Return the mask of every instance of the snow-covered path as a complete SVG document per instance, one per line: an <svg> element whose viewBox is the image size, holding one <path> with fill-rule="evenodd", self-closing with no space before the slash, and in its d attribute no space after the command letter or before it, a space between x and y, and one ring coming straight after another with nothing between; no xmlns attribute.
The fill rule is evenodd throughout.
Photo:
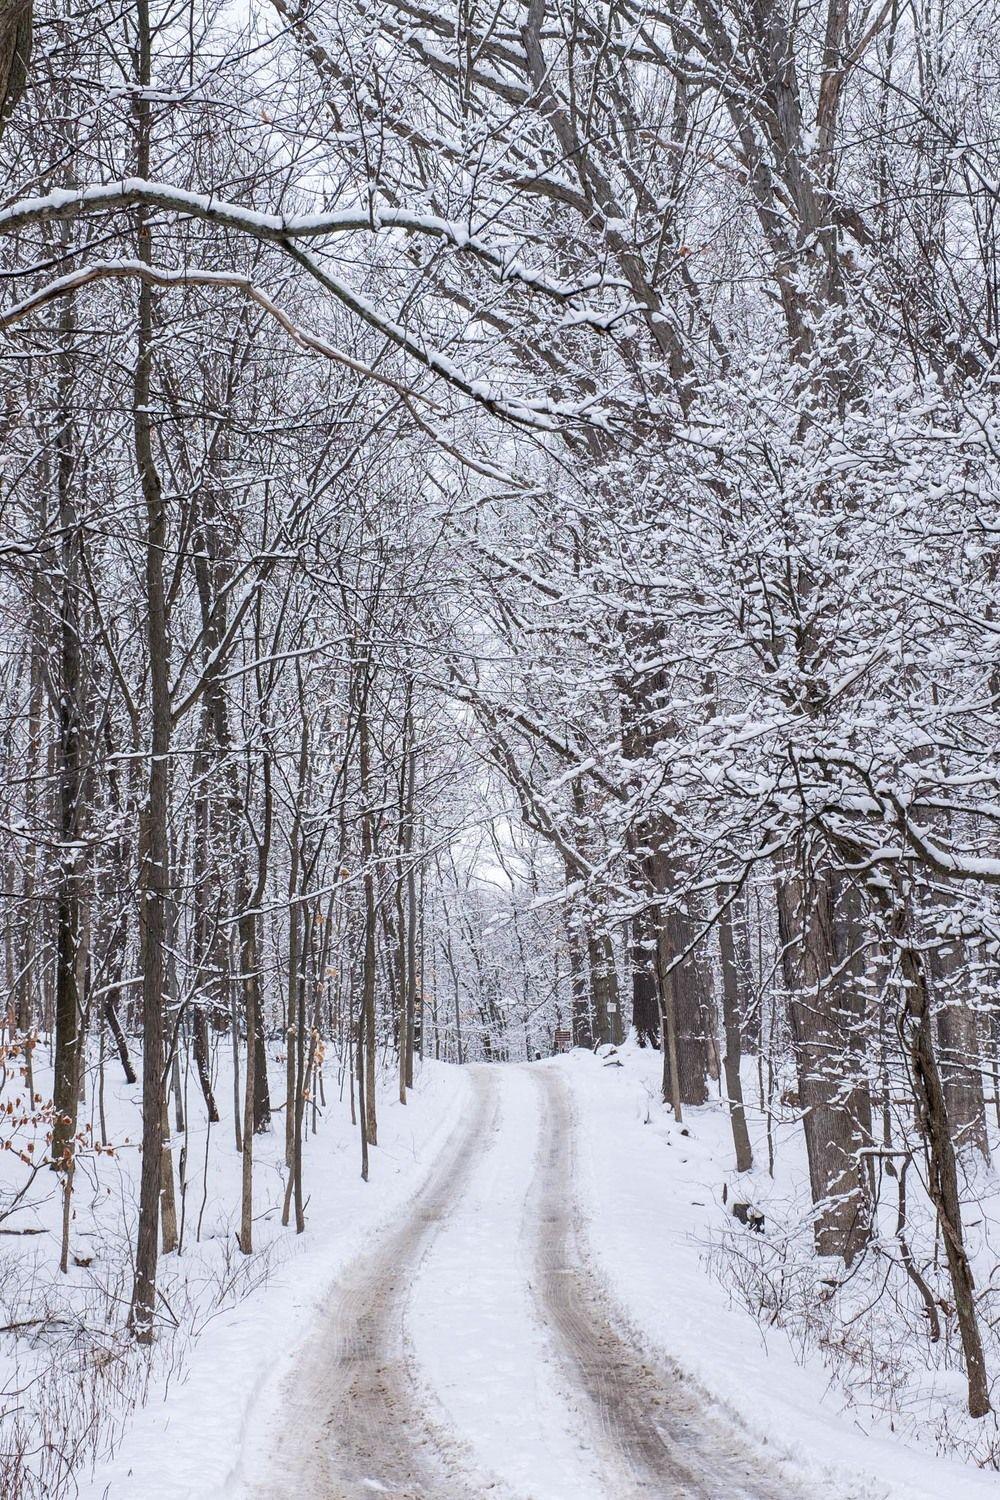
<svg viewBox="0 0 1000 1500"><path fill-rule="evenodd" d="M544 1310L558 1336L561 1352L577 1385L587 1396L594 1424L617 1460L618 1475L608 1493L665 1496L770 1500L791 1500L787 1483L769 1472L768 1460L754 1451L748 1435L720 1414L706 1394L675 1365L652 1363L636 1351L618 1325L600 1280L589 1259L573 1191L574 1126L566 1086L558 1073L536 1070L533 1076L543 1095L542 1151L539 1167L536 1226L539 1279Z"/></svg>
<svg viewBox="0 0 1000 1500"><path fill-rule="evenodd" d="M404 1500L477 1500L487 1494L527 1500L626 1500L643 1495L672 1500L793 1500L807 1492L774 1472L751 1440L675 1367L654 1364L636 1350L614 1315L582 1239L574 1193L574 1123L563 1081L549 1068L470 1068L471 1104L405 1216L363 1255L335 1289L322 1322L291 1372L273 1422L268 1467L250 1491L256 1500L292 1493L304 1500L356 1500L381 1494Z"/></svg>
<svg viewBox="0 0 1000 1500"><path fill-rule="evenodd" d="M441 1496L441 1500L472 1500L473 1493L448 1475L442 1458L447 1439L430 1433L405 1363L402 1329L409 1284L425 1244L455 1199L460 1198L497 1126L498 1091L492 1074L479 1068L471 1074L472 1104L403 1218L349 1269L285 1383L283 1407L272 1426L268 1470L253 1492L262 1500L292 1492L303 1500L337 1500L382 1494L404 1497Z"/></svg>

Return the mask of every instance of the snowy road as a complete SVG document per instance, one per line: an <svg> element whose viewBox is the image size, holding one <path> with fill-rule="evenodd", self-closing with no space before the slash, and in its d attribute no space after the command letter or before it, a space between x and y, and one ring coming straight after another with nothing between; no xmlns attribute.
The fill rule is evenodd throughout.
<svg viewBox="0 0 1000 1500"><path fill-rule="evenodd" d="M478 1069L471 1075L472 1105L456 1134L450 1139L403 1222L358 1261L337 1288L322 1322L311 1338L287 1383L284 1417L272 1438L270 1472L255 1492L259 1500L273 1500L290 1492L303 1500L348 1500L382 1494L403 1498L438 1496L443 1500L471 1500L471 1494L448 1477L440 1458L446 1439L435 1441L420 1411L420 1397L409 1376L403 1345L403 1323L409 1283L426 1243L454 1200L460 1197L497 1125L499 1094L490 1072Z"/></svg>
<svg viewBox="0 0 1000 1500"><path fill-rule="evenodd" d="M608 1490L609 1497L631 1495L743 1500L791 1500L788 1487L769 1475L761 1461L750 1456L747 1437L718 1413L702 1391L685 1378L679 1367L648 1362L638 1355L616 1323L605 1292L589 1261L570 1186L573 1180L574 1130L566 1086L557 1074L536 1069L533 1076L542 1094L542 1146L535 1199L539 1281L544 1311L558 1336L561 1353L575 1382L586 1395L596 1433L610 1451L619 1473Z"/></svg>
<svg viewBox="0 0 1000 1500"><path fill-rule="evenodd" d="M794 1500L807 1492L773 1473L747 1436L675 1367L645 1359L620 1323L588 1258L574 1196L574 1121L564 1083L550 1068L469 1068L470 1104L404 1219L378 1240L334 1289L322 1321L291 1373L270 1442L268 1472L250 1492L258 1500L293 1494L304 1500L365 1500L384 1494L403 1500L480 1500L485 1495L523 1500L619 1500L655 1496L670 1500Z"/></svg>

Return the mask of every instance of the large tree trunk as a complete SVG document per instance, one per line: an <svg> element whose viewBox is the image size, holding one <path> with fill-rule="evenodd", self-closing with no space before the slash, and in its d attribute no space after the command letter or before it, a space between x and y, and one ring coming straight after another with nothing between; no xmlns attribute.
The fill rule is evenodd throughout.
<svg viewBox="0 0 1000 1500"><path fill-rule="evenodd" d="M591 992L591 1000L597 1038L602 1043L620 1044L623 1039L617 971L615 967L613 949L606 933L595 933L588 923L587 934L588 964Z"/></svg>
<svg viewBox="0 0 1000 1500"><path fill-rule="evenodd" d="M953 1139L959 1152L973 1147L989 1160L979 1020L972 1001L966 958L960 937L939 938L930 951L928 962L930 989L940 1055L940 1069Z"/></svg>
<svg viewBox="0 0 1000 1500"><path fill-rule="evenodd" d="M140 289L140 346L135 379L135 445L146 512L147 649L150 673L151 738L147 800L144 811L139 885L143 1036L143 1119L139 1217L130 1323L139 1342L151 1341L156 1293L164 1111L163 1088L163 1012L166 983L165 952L169 890L169 851L168 828L170 735L171 718L168 673L169 647L163 565L167 537L166 506L153 456L150 411L150 379L152 336L151 291L145 284ZM148 235L140 235L148 253Z"/></svg>
<svg viewBox="0 0 1000 1500"><path fill-rule="evenodd" d="M861 933L848 910L835 917L838 879L828 868L818 873L785 873L778 887L779 933L807 1151L812 1199L815 1206L814 1235L818 1254L839 1257L849 1266L869 1238L871 1211L859 1155L870 1132L870 1107L861 1069L861 1024L865 1012L864 997L844 940L857 948ZM841 928L842 941L838 944L835 924Z"/></svg>
<svg viewBox="0 0 1000 1500"><path fill-rule="evenodd" d="M569 911L567 915L565 928L570 975L571 995L571 1025L573 1045L577 1047L591 1048L594 1041L590 1009L590 998L585 961L585 950L575 913Z"/></svg>
<svg viewBox="0 0 1000 1500"><path fill-rule="evenodd" d="M712 1060L709 1050L706 1023L712 1011L711 981L706 964L697 952L686 953L699 932L696 917L665 904L678 887L672 852L676 829L670 816L653 813L629 834L635 860L637 885L648 906L632 941L650 945L650 971L657 982L660 1025L664 1046L664 1097L671 1099L676 1112L682 1104L701 1105L708 1097L707 1078ZM623 758L640 764L659 751L675 729L665 706L672 692L666 673L659 669L625 678L619 683ZM646 965L637 963L633 989L633 1014L647 1009ZM639 632L632 646L638 655L656 654L660 644L648 627ZM647 1018L639 1034L653 1039Z"/></svg>
<svg viewBox="0 0 1000 1500"><path fill-rule="evenodd" d="M659 989L656 969L655 940L649 914L644 912L637 915L631 923L632 1021L639 1046L650 1045L657 1048L660 1044L660 1016Z"/></svg>
<svg viewBox="0 0 1000 1500"><path fill-rule="evenodd" d="M696 932L695 923L681 912L663 908L658 915L661 988L663 992L663 1014L674 1018L679 1098L682 1104L698 1106L708 1099L707 1077L709 1066L705 1021L710 1004L709 982L707 968L697 951L690 953L678 965L675 960L691 944ZM668 882L664 880L661 888L668 889Z"/></svg>
<svg viewBox="0 0 1000 1500"><path fill-rule="evenodd" d="M138 1342L152 1341L156 1294L164 1117L163 1042L169 878L169 811L171 711L169 680L169 640L164 565L167 541L167 508L153 451L152 380L154 336L152 290L143 282L138 293L138 345L133 394L134 449L145 513L146 652L149 669L151 731L146 800L141 822L138 894L142 984L143 1052L143 1116L139 1211L130 1323ZM151 80L151 32L148 0L137 0L138 86L133 103L138 133L137 170L140 177L149 176L151 116L147 91ZM148 215L139 213L137 248L142 261L153 262Z"/></svg>
<svg viewBox="0 0 1000 1500"><path fill-rule="evenodd" d="M23 94L27 80L32 51L33 33L33 0L0 0L0 136Z"/></svg>

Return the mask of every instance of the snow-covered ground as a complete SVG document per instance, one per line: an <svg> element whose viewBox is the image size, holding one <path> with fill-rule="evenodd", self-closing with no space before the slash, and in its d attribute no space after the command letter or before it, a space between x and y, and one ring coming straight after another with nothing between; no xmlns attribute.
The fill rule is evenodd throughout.
<svg viewBox="0 0 1000 1500"><path fill-rule="evenodd" d="M389 1081L379 1102L379 1146L372 1150L369 1183L362 1182L357 1131L351 1126L347 1103L331 1102L319 1134L307 1141L304 1174L307 1197L307 1229L301 1237L280 1226L281 1187L275 1160L284 1138L276 1133L270 1142L272 1187L262 1197L258 1244L272 1247L268 1279L245 1300L220 1312L199 1336L178 1380L136 1414L117 1454L81 1486L81 1500L213 1500L246 1494L244 1456L254 1430L275 1403L297 1348L308 1335L336 1277L380 1231L400 1215L454 1128L467 1090L461 1071L427 1062L405 1108L399 1104ZM219 1210L220 1221L238 1222L238 1188L234 1172L227 1203Z"/></svg>
<svg viewBox="0 0 1000 1500"><path fill-rule="evenodd" d="M733 1223L722 1203L722 1184L736 1182L728 1120L719 1104L688 1112L683 1135L659 1101L660 1056L628 1047L611 1064L580 1051L538 1066L559 1068L572 1087L579 1133L578 1187L592 1253L629 1322L652 1347L668 1351L712 1393L730 1405L754 1434L790 1453L812 1481L814 1492L911 1500L955 1500L997 1492L998 1476L942 1457L894 1437L889 1422L847 1406L819 1358L800 1360L786 1333L763 1327L736 1303L718 1277L707 1273L706 1250ZM768 1193L792 1193L789 1179L804 1181L805 1163L796 1161L792 1142L780 1142L778 1159L786 1164L786 1176L772 1189L764 1166L754 1172L752 1196L767 1207ZM963 1381L944 1378L939 1397L952 1403L961 1419ZM996 1418L985 1419L995 1432Z"/></svg>
<svg viewBox="0 0 1000 1500"><path fill-rule="evenodd" d="M465 1492L539 1500L621 1500L592 1401L568 1361L539 1250L561 1197L615 1325L638 1361L674 1361L732 1417L732 1431L742 1432L748 1467L771 1475L773 1493L845 1500L961 1500L996 1492L997 1475L941 1457L892 1433L887 1420L847 1402L823 1362L779 1327L763 1329L720 1280L717 1244L734 1224L722 1202L723 1182L733 1183L728 1122L718 1103L690 1113L682 1133L658 1100L659 1055L629 1047L612 1057L579 1052L538 1064L489 1069L493 1114L469 1168L441 1211L423 1217L399 1304L400 1357L419 1399L410 1403L448 1448L449 1461L474 1479ZM214 1127L208 1157L208 1205L197 1240L206 1140L199 1099L190 1098L185 1249L163 1262L165 1294L186 1331L162 1343L144 1404L130 1415L122 1434L108 1415L96 1471L80 1475L81 1500L246 1500L256 1495L268 1437L285 1419L298 1353L334 1302L347 1270L405 1222L448 1144L475 1116L469 1070L426 1063L405 1109L393 1100L387 1083L370 1183L360 1181L356 1131L330 1077L325 1115L306 1148L307 1228L302 1237L280 1227L282 1129L259 1143L257 1253L249 1263L234 1250L239 1163L225 1125ZM117 1157L91 1159L78 1184L72 1246L78 1260L68 1279L82 1318L124 1264L110 1226L134 1211L136 1153L126 1146ZM66 1299L66 1285L56 1275L58 1204L52 1199L15 1221L45 1232L3 1245L24 1287ZM552 1088L569 1097L573 1142L563 1177L544 1171ZM8 1393L32 1380L45 1349L9 1336L2 1341L0 1373ZM117 1084L108 1092L109 1135L137 1137L136 1091ZM752 1195L763 1201L793 1190L758 1173ZM945 1377L937 1398L960 1413L960 1383ZM800 1169L791 1149L780 1153L792 1180ZM137 1387L122 1382L121 1401L133 1402Z"/></svg>
<svg viewBox="0 0 1000 1500"><path fill-rule="evenodd" d="M282 1227L284 1115L276 1113L273 1132L256 1140L254 1255L245 1259L236 1248L241 1169L230 1120L209 1128L195 1078L186 1079L187 1163L182 1254L160 1258L162 1324L151 1368L120 1334L131 1285L131 1244L136 1216L141 1085L128 1086L108 1060L104 1107L113 1155L84 1151L77 1168L68 1276L58 1274L61 1201L53 1173L41 1172L0 1240L0 1324L56 1318L0 1337L0 1495L17 1449L29 1451L28 1470L45 1476L27 1493L49 1496L65 1476L65 1465L44 1454L49 1439L79 1443L84 1459L74 1478L81 1496L132 1500L178 1500L240 1493L236 1475L252 1416L306 1332L332 1280L382 1226L401 1212L453 1129L468 1087L461 1071L427 1063L405 1109L388 1077L380 1101L380 1138L368 1185L361 1181L358 1139L333 1067L327 1064L326 1098L317 1134L305 1140L306 1233ZM6 1151L0 1154L0 1184L7 1189L25 1179L25 1164ZM225 1049L219 1049L216 1090L223 1111L231 1102L232 1078ZM80 1117L100 1140L99 1104L89 1089ZM41 1094L51 1089L49 1062L40 1048L35 1060L35 1084ZM283 1098L282 1058L273 1056L272 1099ZM42 1152L45 1121L18 1134ZM94 1448L101 1456L91 1476L87 1459ZM175 1173L183 1138L174 1136Z"/></svg>
<svg viewBox="0 0 1000 1500"><path fill-rule="evenodd" d="M546 1210L536 1191L535 1172L540 1143L539 1097L527 1068L500 1069L501 1119L488 1154L470 1188L441 1229L413 1287L407 1330L418 1377L431 1389L437 1421L462 1437L475 1465L502 1478L515 1494L554 1500L607 1500L579 1405L555 1358L552 1337L535 1289L536 1273L529 1223Z"/></svg>

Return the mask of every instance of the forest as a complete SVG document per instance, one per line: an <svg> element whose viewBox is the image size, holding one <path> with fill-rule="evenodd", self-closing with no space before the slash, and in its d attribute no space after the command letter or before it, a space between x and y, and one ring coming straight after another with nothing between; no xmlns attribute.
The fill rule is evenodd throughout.
<svg viewBox="0 0 1000 1500"><path fill-rule="evenodd" d="M621 1134L620 1158L717 1139L702 1272L739 1312L830 1383L860 1426L883 1423L975 1477L1000 1463L1000 785L1000 12L942 0L0 0L0 1492L6 1500L71 1497L224 1308L266 1297L279 1265L385 1179L384 1121L444 1114L451 1064L596 1068L609 1089L644 1079L654 1134ZM671 1255L653 1232L648 1251L668 1284Z"/></svg>

